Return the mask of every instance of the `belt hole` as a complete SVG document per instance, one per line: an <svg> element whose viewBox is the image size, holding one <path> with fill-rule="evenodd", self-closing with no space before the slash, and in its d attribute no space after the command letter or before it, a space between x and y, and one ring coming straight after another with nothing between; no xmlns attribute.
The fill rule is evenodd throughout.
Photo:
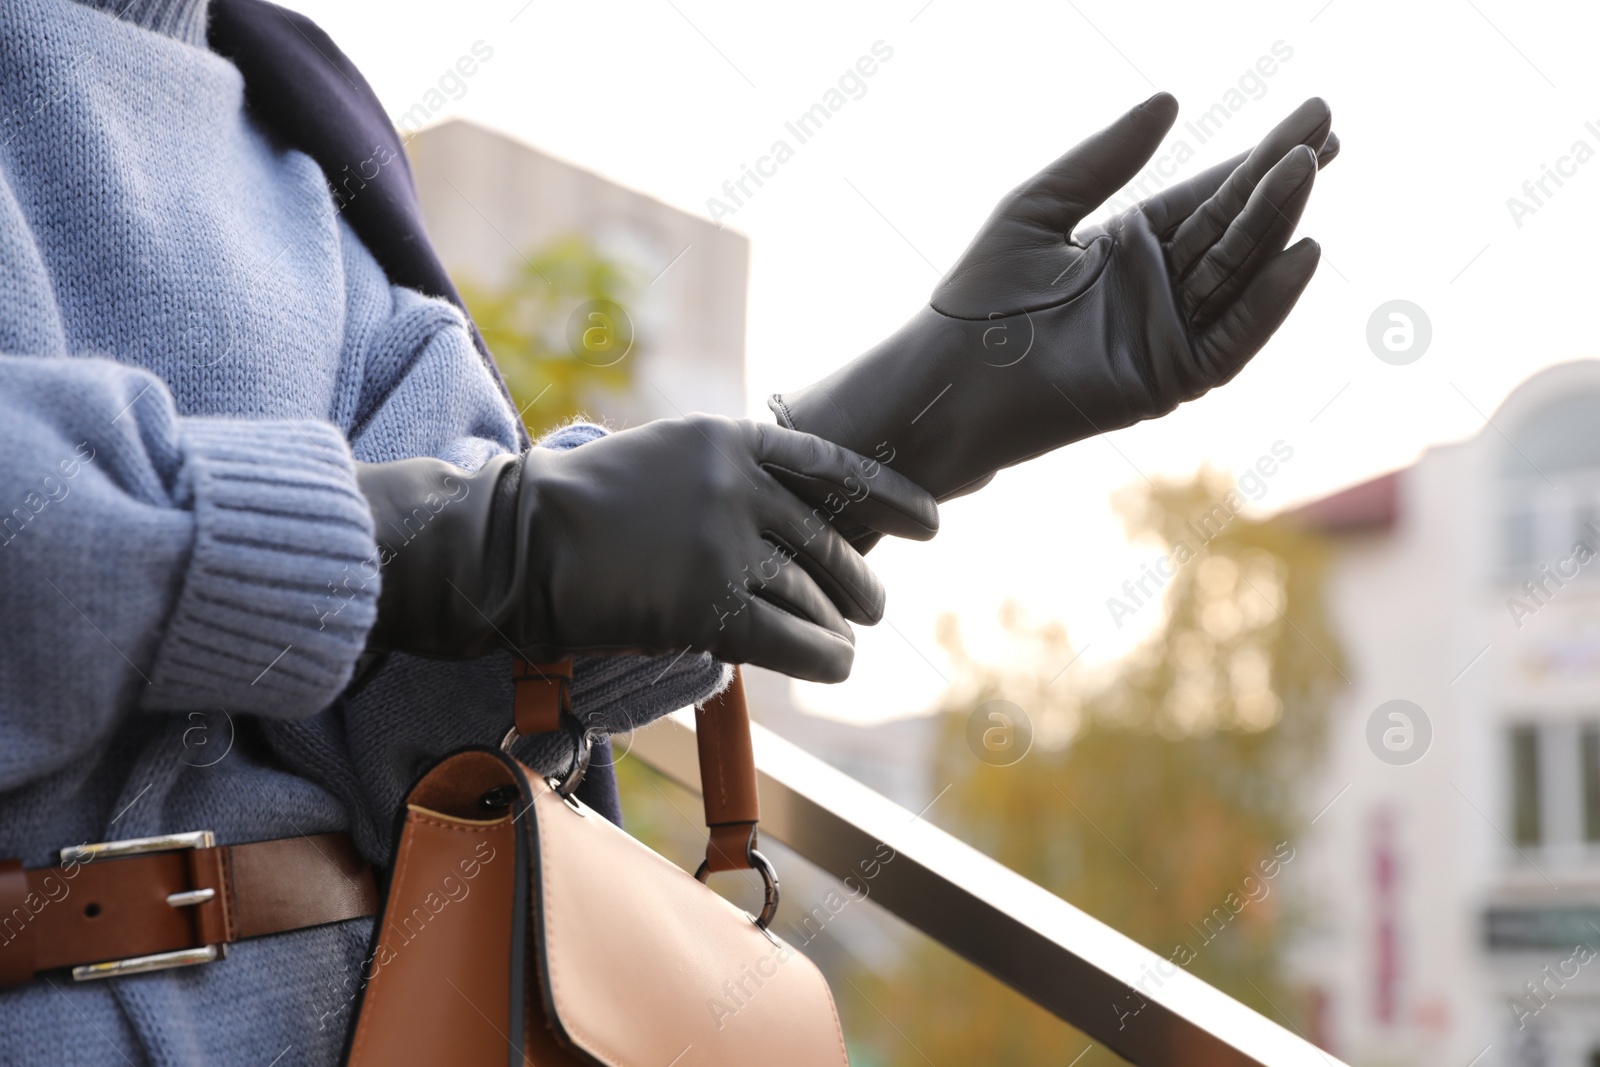
<svg viewBox="0 0 1600 1067"><path fill-rule="evenodd" d="M98 903L92 902L85 906L83 910L86 918L93 919L99 916L101 912L101 908Z"/></svg>

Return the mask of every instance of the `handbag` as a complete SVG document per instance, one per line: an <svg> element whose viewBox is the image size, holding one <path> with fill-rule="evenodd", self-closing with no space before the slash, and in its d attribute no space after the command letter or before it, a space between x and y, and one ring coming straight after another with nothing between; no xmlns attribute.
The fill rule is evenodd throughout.
<svg viewBox="0 0 1600 1067"><path fill-rule="evenodd" d="M738 670L728 690L695 711L709 841L705 860L692 876L584 805L573 794L588 765L589 739L569 709L570 659L554 664L517 664L515 723L500 746L462 749L433 764L412 787L400 812L393 870L365 965L357 1016L348 1040L346 1067L389 1065L679 1067L849 1064L832 992L816 965L768 929L778 904L778 882L771 864L756 848L759 805L747 707ZM517 736L555 728L566 730L577 746L573 769L561 778L544 779L508 754ZM756 870L766 886L762 911L753 917L703 884L711 872Z"/></svg>

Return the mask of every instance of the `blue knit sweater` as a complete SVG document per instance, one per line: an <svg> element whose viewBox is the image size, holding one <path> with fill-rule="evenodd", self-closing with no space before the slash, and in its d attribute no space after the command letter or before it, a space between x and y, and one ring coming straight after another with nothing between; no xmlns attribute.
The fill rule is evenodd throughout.
<svg viewBox="0 0 1600 1067"><path fill-rule="evenodd" d="M515 416L453 306L391 285L341 217L316 164L264 136L245 114L238 71L204 49L205 0L49 0L0 2L0 542L0 856L46 866L62 845L210 828L224 844L344 829L375 862L385 861L393 812L420 765L461 744L494 742L511 719L509 660L443 663L395 657L352 699L340 700L374 615L377 583L344 595L346 568L375 553L370 516L354 482L352 463L433 454L469 468L516 446ZM356 921L241 943L216 965L79 986L55 976L0 994L0 1064L335 1064L371 923ZM580 715L621 730L705 696L724 676L707 656L670 663L627 658L580 661L573 696ZM578 428L551 444L574 446L599 431Z"/></svg>

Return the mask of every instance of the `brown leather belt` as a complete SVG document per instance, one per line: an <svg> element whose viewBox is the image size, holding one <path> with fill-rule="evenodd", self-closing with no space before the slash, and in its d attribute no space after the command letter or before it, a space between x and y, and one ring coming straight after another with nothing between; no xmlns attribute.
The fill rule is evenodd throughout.
<svg viewBox="0 0 1600 1067"><path fill-rule="evenodd" d="M0 861L0 988L27 982L40 972L70 967L76 980L111 977L208 962L226 956L226 945L239 940L375 914L378 901L372 871L345 834L333 833L218 847L209 831L65 848L58 867L25 870L19 860Z"/></svg>

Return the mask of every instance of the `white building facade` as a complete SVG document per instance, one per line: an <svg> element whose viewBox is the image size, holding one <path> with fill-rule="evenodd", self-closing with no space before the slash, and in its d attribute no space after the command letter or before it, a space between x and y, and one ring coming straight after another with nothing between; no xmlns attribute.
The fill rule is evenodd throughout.
<svg viewBox="0 0 1600 1067"><path fill-rule="evenodd" d="M1349 681L1337 698L1324 772L1306 786L1305 805L1315 816L1295 867L1308 924L1294 963L1312 993L1315 1039L1354 1065L1455 1065L1477 1067L1600 1067L1600 558L1600 362L1584 361L1554 367L1523 383L1470 441L1429 449L1415 465L1302 508L1297 515L1329 537L1333 549L1325 593Z"/></svg>

